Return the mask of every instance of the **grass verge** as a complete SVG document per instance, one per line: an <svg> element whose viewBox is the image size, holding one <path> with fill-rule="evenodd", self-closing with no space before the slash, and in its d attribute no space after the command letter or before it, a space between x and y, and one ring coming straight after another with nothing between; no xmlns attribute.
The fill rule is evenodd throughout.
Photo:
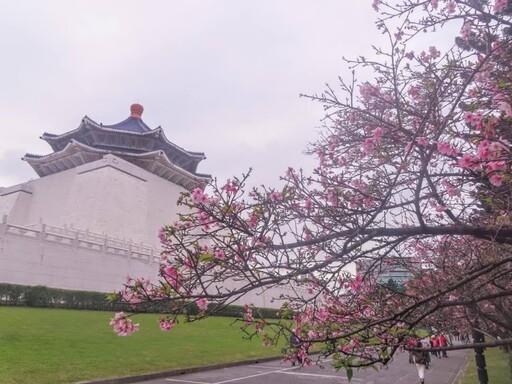
<svg viewBox="0 0 512 384"><path fill-rule="evenodd" d="M261 339L247 340L242 339L243 334L237 325L228 326L233 322L232 318L210 318L194 323L181 323L168 333L160 331L157 322L159 315L147 314L136 316L133 320L141 325L140 331L129 337L120 337L114 334L108 323L113 313L104 312L30 308L0 307L0 384L47 384L70 383L86 380L124 376L173 369L206 365L269 356L278 356L281 349L261 346Z"/></svg>
<svg viewBox="0 0 512 384"><path fill-rule="evenodd" d="M486 349L485 354L489 383L496 384L508 384L512 383L512 374L509 367L509 354L498 348L489 348L491 349ZM461 384L479 384L476 365L474 355L470 357L469 363L465 371Z"/></svg>

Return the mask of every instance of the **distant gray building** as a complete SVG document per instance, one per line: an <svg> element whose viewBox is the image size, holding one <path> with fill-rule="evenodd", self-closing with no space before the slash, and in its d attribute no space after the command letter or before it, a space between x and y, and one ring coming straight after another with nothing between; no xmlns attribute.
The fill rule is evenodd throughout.
<svg viewBox="0 0 512 384"><path fill-rule="evenodd" d="M416 275L422 269L422 263L418 262L409 257L387 257L381 260L367 259L360 260L356 262L356 271L360 274L375 278L380 283L387 284L391 278L396 284L402 285Z"/></svg>

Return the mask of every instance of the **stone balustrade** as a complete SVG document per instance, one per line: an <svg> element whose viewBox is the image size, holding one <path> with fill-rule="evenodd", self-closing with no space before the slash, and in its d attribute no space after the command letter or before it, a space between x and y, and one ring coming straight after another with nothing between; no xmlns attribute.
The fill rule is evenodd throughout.
<svg viewBox="0 0 512 384"><path fill-rule="evenodd" d="M104 292L120 291L127 276L136 277L143 277L155 282L159 279L158 275L160 250L142 244L69 228L61 228L43 224L21 226L9 222L5 215L0 224L0 282L28 285L43 285L56 288ZM298 294L308 296L302 287L286 285L287 286L258 289L247 293L237 304L252 303L257 306L279 308L282 302L279 298ZM233 280L227 281L218 289L231 290L245 283Z"/></svg>
<svg viewBox="0 0 512 384"><path fill-rule="evenodd" d="M54 245L58 244L69 247L85 249L105 254L109 254L128 258L132 258L149 263L158 262L161 250L142 244L133 242L129 240L119 239L113 238L109 236L71 228L64 228L48 225L43 223L23 226L8 223L8 218L5 214L0 225L0 237L5 236L20 236L29 239L34 239Z"/></svg>

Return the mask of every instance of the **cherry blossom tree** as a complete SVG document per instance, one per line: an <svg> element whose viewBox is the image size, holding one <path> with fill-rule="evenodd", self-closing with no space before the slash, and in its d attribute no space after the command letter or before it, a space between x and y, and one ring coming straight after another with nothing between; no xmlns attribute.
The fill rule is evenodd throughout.
<svg viewBox="0 0 512 384"><path fill-rule="evenodd" d="M275 343L293 331L302 343L297 353L305 365L311 362L306 349L311 342L321 348L321 357L330 356L337 368L362 367L389 363L413 329L421 326L465 330L476 326L510 343L512 332L512 187L510 130L512 126L512 59L510 6L506 0L407 0L397 4L374 0L372 5L378 13L377 27L388 40L388 48L376 48L374 57L346 60L353 76L307 99L323 103L325 114L318 140L310 145L307 153L318 158L318 165L310 175L297 167L288 169L279 187L246 188L250 173L182 195L179 203L190 207L189 213L160 231L163 248L159 282L129 278L118 297L135 308L141 303L165 303L168 312L160 320L162 330L170 330L185 313L189 322L214 314L228 304L243 302L248 292L288 287L273 300L281 305L278 320L263 319L247 301L242 325L249 336L260 335L265 343ZM402 259L414 275L402 290L393 290L378 280L378 271L390 260ZM121 334L129 334L137 329L127 314L117 314L112 323ZM346 271L355 262L364 262L364 270L355 275ZM441 36L448 47L442 48L428 44ZM373 74L361 82L358 74Z"/></svg>

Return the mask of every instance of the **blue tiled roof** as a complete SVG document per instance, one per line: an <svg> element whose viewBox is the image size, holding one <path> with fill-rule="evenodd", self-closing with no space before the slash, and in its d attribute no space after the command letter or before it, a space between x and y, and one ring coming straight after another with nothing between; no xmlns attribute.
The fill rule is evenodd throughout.
<svg viewBox="0 0 512 384"><path fill-rule="evenodd" d="M105 128L133 132L147 132L151 130L140 118L129 117L123 121L116 124L110 125L101 125Z"/></svg>

